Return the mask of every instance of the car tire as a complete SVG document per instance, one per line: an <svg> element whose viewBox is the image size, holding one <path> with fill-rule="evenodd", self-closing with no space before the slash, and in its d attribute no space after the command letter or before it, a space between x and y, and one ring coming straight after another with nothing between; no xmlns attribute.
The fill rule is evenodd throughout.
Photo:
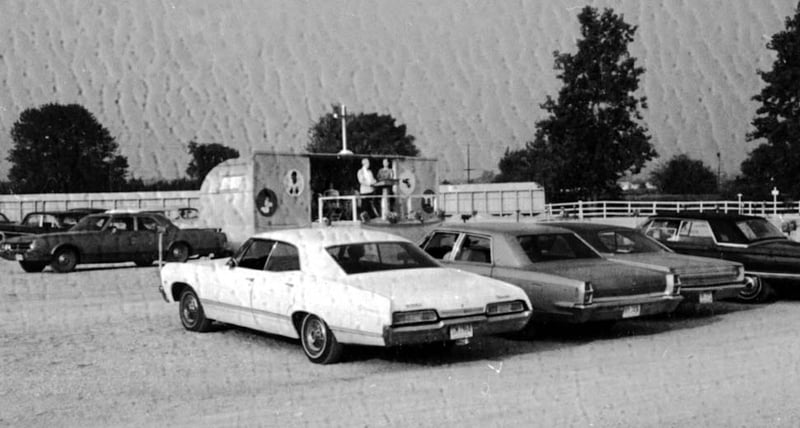
<svg viewBox="0 0 800 428"><path fill-rule="evenodd" d="M319 364L330 364L338 362L341 357L343 349L343 345L339 343L334 334L323 320L315 315L309 314L303 319L300 330L300 337L303 349L307 357L311 362Z"/></svg>
<svg viewBox="0 0 800 428"><path fill-rule="evenodd" d="M760 303L768 301L772 295L771 288L768 283L758 276L745 276L745 287L740 291L737 299L741 302L750 303Z"/></svg>
<svg viewBox="0 0 800 428"><path fill-rule="evenodd" d="M190 250L188 245L182 242L174 243L168 250L167 260L171 262L177 262L182 263L187 261L190 255Z"/></svg>
<svg viewBox="0 0 800 428"><path fill-rule="evenodd" d="M42 262L19 261L20 265L25 272L32 273L42 272L48 263Z"/></svg>
<svg viewBox="0 0 800 428"><path fill-rule="evenodd" d="M78 254L73 248L62 248L55 253L50 264L54 271L61 273L67 273L73 271L78 263Z"/></svg>
<svg viewBox="0 0 800 428"><path fill-rule="evenodd" d="M212 320L206 318L202 304L193 289L187 287L181 294L179 302L179 314L181 322L185 329L196 332L205 332L210 330Z"/></svg>

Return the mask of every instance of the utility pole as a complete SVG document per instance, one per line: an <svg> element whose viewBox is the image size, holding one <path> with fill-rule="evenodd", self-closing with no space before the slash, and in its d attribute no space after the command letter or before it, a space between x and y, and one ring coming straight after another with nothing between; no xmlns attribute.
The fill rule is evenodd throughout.
<svg viewBox="0 0 800 428"><path fill-rule="evenodd" d="M465 170L467 174L467 184L471 184L471 178L470 173L473 169L470 166L470 144L468 141L467 146L467 166Z"/></svg>
<svg viewBox="0 0 800 428"><path fill-rule="evenodd" d="M720 192L721 190L721 153L717 152L718 163L717 178L717 191Z"/></svg>

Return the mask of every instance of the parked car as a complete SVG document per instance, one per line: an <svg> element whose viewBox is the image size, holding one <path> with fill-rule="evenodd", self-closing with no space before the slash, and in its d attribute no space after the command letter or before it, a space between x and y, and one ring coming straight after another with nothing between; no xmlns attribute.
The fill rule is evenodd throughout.
<svg viewBox="0 0 800 428"><path fill-rule="evenodd" d="M68 230L89 213L77 211L43 211L41 212L32 212L25 215L20 223L9 223L0 222L0 241L17 236L35 234L41 234Z"/></svg>
<svg viewBox="0 0 800 428"><path fill-rule="evenodd" d="M598 252L610 260L674 274L680 279L681 291L684 301L705 304L720 300L738 297L745 285L744 276L744 268L741 263L709 258L678 254L634 228L585 222L561 222L548 224L570 230L578 235Z"/></svg>
<svg viewBox="0 0 800 428"><path fill-rule="evenodd" d="M685 212L681 213L650 216L640 229L647 235L656 239L677 253L730 260L742 263L745 269L745 288L740 294L740 299L747 301L765 301L775 296L775 292L782 286L796 287L800 278L800 243L790 240L776 227L763 217L734 214Z"/></svg>
<svg viewBox="0 0 800 428"><path fill-rule="evenodd" d="M17 260L26 272L40 272L49 264L56 272L71 272L77 264L90 263L107 263L132 261L141 266L151 265L159 256L159 233L163 234L161 241L162 255L168 260L184 262L191 256L224 255L227 251L225 234L215 229L179 229L162 215L153 213L104 213L88 215L68 231L46 234L28 235L7 239L0 246L0 256L8 260Z"/></svg>
<svg viewBox="0 0 800 428"><path fill-rule="evenodd" d="M529 299L515 286L469 273L443 268L407 239L380 231L337 227L281 230L256 235L247 240L231 259L165 265L161 273L161 291L166 302L179 302L179 315L183 326L190 331L207 331L213 320L255 329L300 340L303 350L310 361L324 364L336 362L341 356L343 344L390 346L418 343L466 341L476 335L517 331L527 323L531 313Z"/></svg>
<svg viewBox="0 0 800 428"><path fill-rule="evenodd" d="M11 223L11 222L5 214L1 213L0 214L0 224L5 223Z"/></svg>
<svg viewBox="0 0 800 428"><path fill-rule="evenodd" d="M662 273L640 267L622 264L605 259L569 230L540 224L522 223L470 223L435 227L422 241L421 246L426 252L446 265L498 279L518 285L528 294L533 306L535 321L562 321L574 323L597 322L607 326L620 319L672 312L682 299L675 275Z"/></svg>

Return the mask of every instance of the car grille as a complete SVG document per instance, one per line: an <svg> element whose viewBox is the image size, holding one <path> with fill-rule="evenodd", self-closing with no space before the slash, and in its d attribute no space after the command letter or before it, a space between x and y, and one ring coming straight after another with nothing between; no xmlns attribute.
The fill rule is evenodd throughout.
<svg viewBox="0 0 800 428"><path fill-rule="evenodd" d="M3 245L3 249L8 249L9 251L22 252L26 251L30 248L31 244L32 243L26 242L19 243L15 242L4 242Z"/></svg>
<svg viewBox="0 0 800 428"><path fill-rule="evenodd" d="M690 272L680 273L680 277L681 283L683 288L692 287L698 287L735 282L737 280L738 274L737 270L734 266L730 268L720 269L712 271Z"/></svg>

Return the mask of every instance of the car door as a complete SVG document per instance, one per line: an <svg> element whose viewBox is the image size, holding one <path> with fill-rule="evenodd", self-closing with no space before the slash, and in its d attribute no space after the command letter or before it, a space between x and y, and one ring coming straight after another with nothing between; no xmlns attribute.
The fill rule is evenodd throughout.
<svg viewBox="0 0 800 428"><path fill-rule="evenodd" d="M152 259L156 259L158 255L158 223L153 217L145 215L136 216L136 233L132 240L135 242L137 252L140 257Z"/></svg>
<svg viewBox="0 0 800 428"><path fill-rule="evenodd" d="M244 244L242 254L236 255L228 268L217 271L218 277L213 288L207 291L207 299L211 300L219 321L254 328L262 329L255 323L252 310L252 293L254 284L264 282L264 269L270 253L275 242L271 240L261 239L252 239Z"/></svg>
<svg viewBox="0 0 800 428"><path fill-rule="evenodd" d="M101 246L101 250L108 251L109 261L127 261L132 260L135 253L136 238L134 218L130 215L113 215L105 228L105 232Z"/></svg>
<svg viewBox="0 0 800 428"><path fill-rule="evenodd" d="M301 269L298 248L288 243L278 241L272 248L264 269L253 282L252 301L252 311L255 323L258 329L292 337L295 333L290 312L294 304L296 294L302 287Z"/></svg>

